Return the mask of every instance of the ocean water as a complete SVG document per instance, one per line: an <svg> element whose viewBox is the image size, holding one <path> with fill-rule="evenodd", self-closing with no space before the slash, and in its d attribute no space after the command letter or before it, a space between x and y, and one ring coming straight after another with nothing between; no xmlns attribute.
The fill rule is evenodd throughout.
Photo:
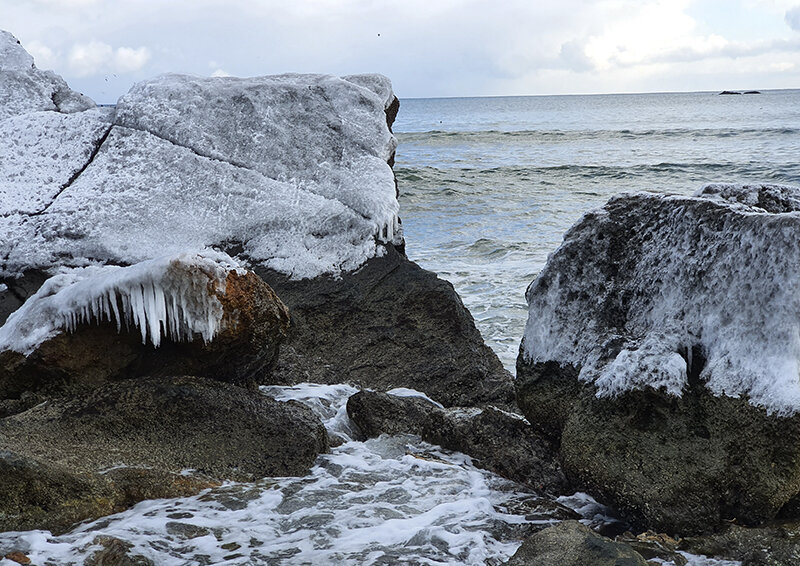
<svg viewBox="0 0 800 566"><path fill-rule="evenodd" d="M713 93L403 100L394 129L399 141L396 164L408 256L454 283L490 346L512 371L526 316L524 291L559 244L564 232L586 211L600 206L616 192L644 190L690 194L709 182L800 184L800 91L767 91L760 95L720 96ZM556 520L551 501L519 485L479 469L463 454L446 451L410 436L382 437L364 442L355 441L343 406L353 387L305 384L291 388L266 387L263 394L305 403L317 413L340 444L319 458L308 476L301 478L267 478L254 484L231 483L193 497L143 502L128 511L78 526L72 532L56 537L47 532L0 533L0 557L14 550L25 552L37 565L83 564L99 547L102 537L114 536L131 544L133 551L160 565L430 564L501 564L516 551L526 533ZM559 499L559 503L577 511L589 525L599 526L615 522L612 512L582 493ZM732 566L736 563L686 555L690 566ZM0 566L14 566L11 560L0 558Z"/></svg>
<svg viewBox="0 0 800 566"><path fill-rule="evenodd" d="M754 95L724 96L709 92L652 94L429 99L402 100L394 130L399 142L395 168L400 188L401 212L409 257L453 283L486 339L512 374L527 313L523 292L559 244L565 231L587 211L602 206L610 196L623 192L649 191L690 195L709 182L800 184L800 90L781 90Z"/></svg>

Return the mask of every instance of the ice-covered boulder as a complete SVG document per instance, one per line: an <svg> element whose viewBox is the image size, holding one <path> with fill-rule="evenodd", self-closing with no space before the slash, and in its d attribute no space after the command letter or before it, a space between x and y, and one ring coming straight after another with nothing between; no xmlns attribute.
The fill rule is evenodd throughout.
<svg viewBox="0 0 800 566"><path fill-rule="evenodd" d="M643 193L617 197L573 226L528 291L529 315L518 361L517 400L529 420L559 439L566 472L588 489L615 502L640 523L671 531L704 530L730 518L753 524L773 517L800 489L800 246L800 190L788 187L712 185L690 198Z"/></svg>
<svg viewBox="0 0 800 566"><path fill-rule="evenodd" d="M19 399L26 393L53 393L55 389L95 386L109 380L147 375L189 374L207 376L218 380L253 386L264 379L266 368L273 363L288 328L288 312L269 286L253 273L234 266L224 254L186 255L144 261L130 267L106 266L73 269L50 278L0 329L0 400Z"/></svg>
<svg viewBox="0 0 800 566"><path fill-rule="evenodd" d="M79 112L95 107L95 103L89 98L70 89L61 77L50 71L41 71L35 67L33 59L24 49L16 38L9 32L0 30L0 121L12 116L38 111L53 111L65 113Z"/></svg>
<svg viewBox="0 0 800 566"><path fill-rule="evenodd" d="M9 178L3 190L8 194L25 192L36 210L23 209L3 218L0 271L9 279L31 269L47 270L59 265L79 266L98 261L129 264L165 254L199 250L209 246L236 250L242 261L267 266L298 279L350 271L383 252L382 243L401 243L394 178L388 162L396 144L387 126L385 110L391 90L386 79L375 77L378 94L347 80L329 76L295 75L249 79L207 79L171 75L136 85L120 102L110 130L102 124L86 123L83 138L69 141L90 148L93 140L99 142L81 165L68 161L53 163L49 154L32 153L26 160L32 173ZM60 123L29 115L29 138L69 137ZM36 169L50 172L43 184L35 173ZM21 141L5 150L19 153Z"/></svg>

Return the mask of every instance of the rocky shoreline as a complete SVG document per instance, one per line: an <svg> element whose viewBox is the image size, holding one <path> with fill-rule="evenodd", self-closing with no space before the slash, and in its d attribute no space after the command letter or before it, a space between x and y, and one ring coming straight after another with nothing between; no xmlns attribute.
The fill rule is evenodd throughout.
<svg viewBox="0 0 800 566"><path fill-rule="evenodd" d="M551 499L583 490L620 511L626 532L594 533L563 508L558 525L537 527L507 564L686 564L686 552L754 564L789 565L800 561L800 467L795 336L800 321L795 254L800 190L775 186L711 186L691 199L643 194L618 197L574 226L528 291L529 317L514 380L483 340L452 285L406 258L397 201L392 124L400 105L385 76L290 75L249 79L207 79L170 75L137 84L114 109L98 109L51 72L41 72L11 34L0 31L0 153L15 156L0 163L0 502L0 531L48 530L55 535L147 500L192 495L226 482L305 474L334 443L317 414L295 401L275 401L259 391L259 386L348 383L361 389L347 401L347 414L360 438L407 434L472 457L473 463ZM123 540L105 537L93 564L149 564ZM773 366L747 366L747 356L762 355ZM21 549L7 549L6 560L26 564Z"/></svg>

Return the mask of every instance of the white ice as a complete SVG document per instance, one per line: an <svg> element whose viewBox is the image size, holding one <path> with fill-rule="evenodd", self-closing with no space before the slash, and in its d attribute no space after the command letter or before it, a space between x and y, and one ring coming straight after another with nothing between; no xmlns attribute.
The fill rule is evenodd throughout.
<svg viewBox="0 0 800 566"><path fill-rule="evenodd" d="M106 126L89 112L75 118L58 118L49 113L28 114L6 124L11 133L2 143L2 153L13 156L3 164L6 216L0 216L0 276L13 277L30 268L50 269L59 265L80 266L97 261L129 264L162 255L213 246L240 245L247 259L298 279L352 271L372 257L383 254L382 242L402 242L393 174L387 162L397 143L387 128L384 108L394 98L389 80L378 75L358 75L349 80L325 75L285 75L244 79L167 75L135 85L119 102L111 131L91 163L67 188L63 186L86 161L87 151ZM67 152L63 144L51 150L59 139L73 149Z"/></svg>
<svg viewBox="0 0 800 566"><path fill-rule="evenodd" d="M95 107L95 103L89 98L70 89L62 78L50 71L43 71L36 68L33 59L24 49L13 35L0 29L0 121L10 117L36 111L78 112Z"/></svg>
<svg viewBox="0 0 800 566"><path fill-rule="evenodd" d="M568 231L560 248L553 255L528 292L529 314L523 345L525 359L539 361L552 360L581 367L580 378L595 384L599 397L647 387L662 388L672 395L682 395L695 362L691 349L699 348L706 360L699 378L714 395L747 396L752 404L766 408L770 414L789 415L800 410L800 246L800 214L791 202L800 202L800 188L776 187L716 187L701 191L698 197L669 197L646 193L613 198L605 208L589 213ZM620 301L627 301L622 326L609 326L609 310ZM610 233L621 232L618 240L623 251L606 248ZM639 246L633 257L625 256L627 244ZM764 209L776 207L789 212L769 213Z"/></svg>
<svg viewBox="0 0 800 566"><path fill-rule="evenodd" d="M157 348L164 337L174 341L192 341L197 334L206 342L210 342L219 330L224 311L216 293L224 294L227 274L234 268L230 258L215 252L207 252L203 255L189 254L175 257L171 256L145 261L130 267L96 266L67 270L51 278L11 316L0 329L0 351L11 350L28 355L41 343L63 331L73 331L78 324L105 321L116 323L118 331L123 326L140 330L143 343L149 342Z"/></svg>

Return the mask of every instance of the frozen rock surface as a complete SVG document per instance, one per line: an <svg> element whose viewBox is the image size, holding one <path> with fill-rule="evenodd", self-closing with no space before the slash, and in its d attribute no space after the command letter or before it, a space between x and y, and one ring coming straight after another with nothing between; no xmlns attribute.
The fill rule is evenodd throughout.
<svg viewBox="0 0 800 566"><path fill-rule="evenodd" d="M579 368L579 380L595 384L598 396L614 396L623 392L648 387L681 396L693 374L715 395L746 396L752 404L763 407L771 414L790 415L800 410L800 248L796 245L800 232L800 189L774 186L714 186L691 198L642 193L614 198L604 208L588 214L565 234L564 241L527 292L529 315L522 347L522 362L554 362Z"/></svg>
<svg viewBox="0 0 800 566"><path fill-rule="evenodd" d="M144 261L129 267L108 266L73 269L52 277L0 328L0 416L16 413L36 403L42 395L73 394L114 380L163 375L197 375L252 388L266 379L290 324L288 311L269 286L255 274L233 266L230 258L221 253L202 255L190 254Z"/></svg>
<svg viewBox="0 0 800 566"><path fill-rule="evenodd" d="M221 263L219 258L186 255L148 260L127 268L112 266L79 268L50 278L0 329L0 351L11 350L28 355L44 341L63 331L74 331L79 324L113 322L119 332L122 327L139 329L142 342L159 346L163 335L175 341L191 341L196 333L207 343L215 337L221 327L223 307L217 295L224 295L227 275L235 267Z"/></svg>
<svg viewBox="0 0 800 566"><path fill-rule="evenodd" d="M36 68L32 58L22 47L17 39L8 32L0 30L0 121L15 115L44 110L67 113L78 112L95 107L95 103L89 98L70 89L62 78L49 71L42 71Z"/></svg>
<svg viewBox="0 0 800 566"><path fill-rule="evenodd" d="M115 112L93 111L67 117L39 111L53 108L24 107L33 95L14 91L7 101L0 96L0 108L18 116L0 122L0 152L9 157L0 164L0 256L0 275L11 280L30 270L50 271L59 266L77 267L99 263L130 264L156 257L213 247L232 250L242 262L262 265L298 279L351 271L383 251L382 243L401 243L395 183L390 164L396 144L387 124L387 109L396 101L389 80L379 75L356 75L349 79L322 75L286 75L241 79L167 75L135 85L119 102ZM23 56L11 57L16 69L26 63Z"/></svg>
<svg viewBox="0 0 800 566"><path fill-rule="evenodd" d="M531 312L517 365L516 398L527 419L557 441L565 474L576 486L615 506L636 526L683 535L710 531L730 521L751 525L771 520L781 513L799 516L792 502L800 491L800 429L798 369L800 334L800 247L800 213L792 209L800 191L786 186L714 186L705 188L695 197L671 197L644 193L613 198L603 209L588 214L567 233L563 243L527 292Z"/></svg>

